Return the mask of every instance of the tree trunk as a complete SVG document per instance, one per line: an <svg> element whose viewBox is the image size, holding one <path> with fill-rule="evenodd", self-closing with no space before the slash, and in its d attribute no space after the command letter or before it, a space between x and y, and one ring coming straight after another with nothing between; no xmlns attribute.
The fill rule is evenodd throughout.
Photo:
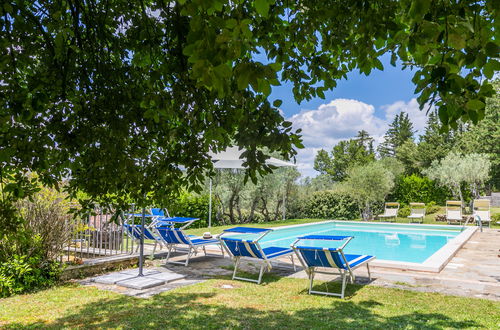
<svg viewBox="0 0 500 330"><path fill-rule="evenodd" d="M235 196L233 192L229 200L229 220L231 224L234 224L234 200Z"/></svg>
<svg viewBox="0 0 500 330"><path fill-rule="evenodd" d="M281 207L282 205L282 201L284 200L279 200L276 206L276 208L274 214L273 220L276 221L279 219Z"/></svg>
<svg viewBox="0 0 500 330"><path fill-rule="evenodd" d="M262 204L262 208L261 208L263 216L264 214L265 221L269 221L270 220L269 213L267 209L267 204L265 199L261 197Z"/></svg>
<svg viewBox="0 0 500 330"><path fill-rule="evenodd" d="M249 222L252 222L253 220L254 215L256 207L257 207L258 203L258 198L254 198L252 201L250 212L249 218Z"/></svg>
<svg viewBox="0 0 500 330"><path fill-rule="evenodd" d="M235 199L236 208L238 216L239 222L239 223L243 223L244 221L243 217L242 216L240 203L240 199L239 194Z"/></svg>
<svg viewBox="0 0 500 330"><path fill-rule="evenodd" d="M364 208L362 212L362 217L364 221L367 221L371 219L372 217L371 206L369 202L366 202Z"/></svg>
<svg viewBox="0 0 500 330"><path fill-rule="evenodd" d="M464 208L464 202L462 193L460 185L458 188L459 196L461 203L461 207Z"/></svg>

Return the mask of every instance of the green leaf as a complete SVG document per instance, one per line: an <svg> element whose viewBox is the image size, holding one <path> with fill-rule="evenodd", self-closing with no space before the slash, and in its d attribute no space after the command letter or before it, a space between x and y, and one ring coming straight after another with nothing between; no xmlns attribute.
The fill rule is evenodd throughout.
<svg viewBox="0 0 500 330"><path fill-rule="evenodd" d="M382 71L384 70L384 68L382 62L377 58L376 57L373 61L373 63L375 67L376 68Z"/></svg>
<svg viewBox="0 0 500 330"><path fill-rule="evenodd" d="M278 62L274 62L276 63L271 63L267 65L272 68L275 72L277 72L281 71L282 67L282 64Z"/></svg>
<svg viewBox="0 0 500 330"><path fill-rule="evenodd" d="M232 29L236 27L238 22L237 21L236 19L230 19L226 21L226 27L230 29Z"/></svg>
<svg viewBox="0 0 500 330"><path fill-rule="evenodd" d="M485 46L485 52L487 56L492 57L499 57L500 47L499 45L493 42L488 42Z"/></svg>
<svg viewBox="0 0 500 330"><path fill-rule="evenodd" d="M238 73L237 80L238 89L242 90L246 89L249 83L249 73L248 69L247 71L240 70Z"/></svg>
<svg viewBox="0 0 500 330"><path fill-rule="evenodd" d="M278 108L282 105L283 101L279 99L278 99L274 101L273 104L274 107Z"/></svg>
<svg viewBox="0 0 500 330"><path fill-rule="evenodd" d="M410 18L411 18L418 21L422 19L423 17L428 11L430 7L431 0L413 0L410 8L409 13Z"/></svg>
<svg viewBox="0 0 500 330"><path fill-rule="evenodd" d="M268 96L271 92L271 87L269 83L266 79L259 79L258 82L258 91L262 93L266 96Z"/></svg>
<svg viewBox="0 0 500 330"><path fill-rule="evenodd" d="M480 110L484 109L485 105L485 103L481 101L476 99L471 99L473 100L469 100L466 104L466 107L472 110Z"/></svg>
<svg viewBox="0 0 500 330"><path fill-rule="evenodd" d="M438 110L438 115L441 122L445 125L449 124L448 123L449 118L446 106L440 106Z"/></svg>
<svg viewBox="0 0 500 330"><path fill-rule="evenodd" d="M270 9L270 4L268 0L255 0L254 3L255 8L258 14L266 18L268 17L269 7Z"/></svg>
<svg viewBox="0 0 500 330"><path fill-rule="evenodd" d="M465 48L466 44L466 42L463 35L458 34L456 33L452 33L454 34L449 34L448 39L448 43L455 49L459 50Z"/></svg>

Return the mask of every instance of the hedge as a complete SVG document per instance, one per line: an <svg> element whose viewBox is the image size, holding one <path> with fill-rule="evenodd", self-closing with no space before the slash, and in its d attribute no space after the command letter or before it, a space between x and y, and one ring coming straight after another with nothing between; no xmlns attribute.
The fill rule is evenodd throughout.
<svg viewBox="0 0 500 330"><path fill-rule="evenodd" d="M352 198L345 194L329 190L319 191L312 194L309 198L304 201L300 201L304 204L301 209L301 216L307 218L335 219L348 220L359 218L359 208Z"/></svg>

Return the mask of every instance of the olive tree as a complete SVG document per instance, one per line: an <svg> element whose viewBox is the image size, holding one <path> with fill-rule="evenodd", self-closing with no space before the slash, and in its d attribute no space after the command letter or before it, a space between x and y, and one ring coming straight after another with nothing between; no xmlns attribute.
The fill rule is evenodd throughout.
<svg viewBox="0 0 500 330"><path fill-rule="evenodd" d="M214 185L215 196L220 202L218 205L220 209L217 215L220 221L224 223L240 223L260 221L271 221L280 219L284 205L289 198L295 186L295 180L301 175L296 168L291 168L285 167L276 169L271 174L267 174L264 180L258 180L257 183L249 182L244 181L245 176L243 170L233 170L227 169L219 171L215 178Z"/></svg>
<svg viewBox="0 0 500 330"><path fill-rule="evenodd" d="M348 173L348 177L338 188L348 193L357 203L360 209L363 220L369 220L373 217L372 210L373 205L378 202L383 202L394 186L394 174L384 166L383 162L377 161L362 165L356 166L350 169Z"/></svg>
<svg viewBox="0 0 500 330"><path fill-rule="evenodd" d="M480 189L489 176L491 165L488 155L473 153L465 155L461 155L452 151L444 158L440 161L434 161L430 167L423 171L429 178L435 180L441 185L449 188L455 196L459 198L463 206L464 200L462 190L462 185L465 184L470 190L473 198L479 197Z"/></svg>

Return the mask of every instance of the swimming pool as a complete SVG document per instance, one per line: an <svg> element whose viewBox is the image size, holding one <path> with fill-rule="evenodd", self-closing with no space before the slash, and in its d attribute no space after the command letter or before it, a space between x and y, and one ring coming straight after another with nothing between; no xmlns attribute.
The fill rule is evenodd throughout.
<svg viewBox="0 0 500 330"><path fill-rule="evenodd" d="M271 246L288 247L300 236L308 234L337 235L353 236L354 238L345 249L345 253L374 255L377 259L374 264L385 267L435 271L439 271L474 232L476 228L472 227L429 225L422 225L354 222L344 221L326 221L314 223L275 228L259 242L263 248ZM340 242L332 241L323 241L320 243L326 247L335 247ZM255 234L237 234L237 238L248 239L256 238ZM301 245L311 245L318 244L318 241L302 241Z"/></svg>

